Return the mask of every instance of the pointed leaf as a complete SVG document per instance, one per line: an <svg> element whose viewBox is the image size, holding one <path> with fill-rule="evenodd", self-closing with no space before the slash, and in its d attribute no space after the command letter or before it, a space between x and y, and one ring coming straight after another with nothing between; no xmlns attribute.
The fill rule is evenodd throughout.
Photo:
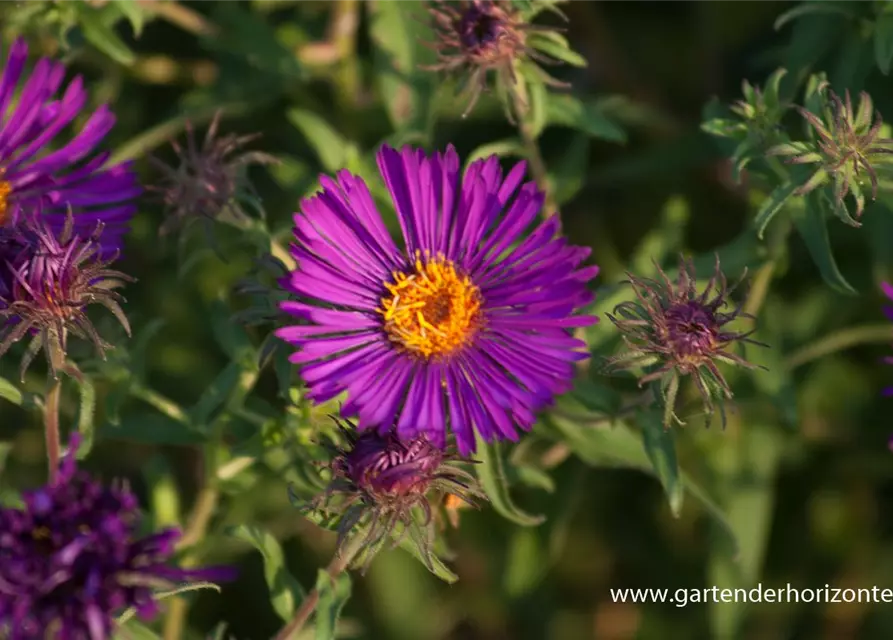
<svg viewBox="0 0 893 640"><path fill-rule="evenodd" d="M826 224L823 196L820 192L813 192L807 197L805 209L801 207L792 218L825 282L838 292L857 296L856 290L849 284L840 271L833 255Z"/></svg>
<svg viewBox="0 0 893 640"><path fill-rule="evenodd" d="M684 490L681 480L675 446L675 432L669 428L665 428L659 413L650 410L639 413L638 422L641 427L644 447L655 473L663 486L668 498L673 515L679 518L684 498Z"/></svg>
<svg viewBox="0 0 893 640"><path fill-rule="evenodd" d="M782 208L787 201L800 186L790 182L778 186L763 203L755 218L754 222L759 238L763 239L765 230L771 220Z"/></svg>
<svg viewBox="0 0 893 640"><path fill-rule="evenodd" d="M352 586L350 576L343 572L333 579L325 570L319 570L316 585L319 596L315 620L316 640L335 640L337 622L343 608L350 597Z"/></svg>
<svg viewBox="0 0 893 640"><path fill-rule="evenodd" d="M621 143L626 142L626 134L621 127L605 116L597 104L591 102L585 104L575 97L564 95L549 94L547 98L546 121L548 125L571 127L594 138Z"/></svg>
<svg viewBox="0 0 893 640"><path fill-rule="evenodd" d="M846 5L850 3L824 2L802 2L795 7L787 11L777 18L774 24L774 29L779 30L786 24L802 16L812 14L835 14L850 17L855 15L852 7Z"/></svg>
<svg viewBox="0 0 893 640"><path fill-rule="evenodd" d="M127 416L119 426L106 423L98 429L98 436L103 439L130 441L147 444L161 444L185 446L200 444L207 440L207 435L198 429L188 427L164 415L156 413L135 413Z"/></svg>
<svg viewBox="0 0 893 640"><path fill-rule="evenodd" d="M21 406L24 398L22 392L10 381L4 378L0 377L0 397L18 406Z"/></svg>
<svg viewBox="0 0 893 640"><path fill-rule="evenodd" d="M893 61L893 14L889 13L882 13L875 23L873 40L876 65L884 75L888 75Z"/></svg>
<svg viewBox="0 0 893 640"><path fill-rule="evenodd" d="M86 458L92 449L94 440L95 426L94 420L96 404L95 388L91 380L87 375L81 374L79 379L75 377L70 377L77 384L79 391L79 409L77 427L82 439L77 452L77 459L82 460Z"/></svg>
<svg viewBox="0 0 893 640"><path fill-rule="evenodd" d="M226 366L209 386L204 391L198 401L189 411L189 420L196 425L207 425L213 413L225 403L233 392L239 382L242 370L239 364L235 362L231 362Z"/></svg>
<svg viewBox="0 0 893 640"><path fill-rule="evenodd" d="M285 621L290 620L299 605L306 595L302 587L295 577L287 570L283 553L278 541L268 532L255 526L242 525L229 529L229 534L251 544L262 554L263 558L265 579L269 587L272 605L279 616Z"/></svg>
<svg viewBox="0 0 893 640"><path fill-rule="evenodd" d="M500 443L486 443L478 434L476 458L481 462L475 468L478 478L490 501L498 513L515 523L524 526L535 526L541 524L545 518L541 515L531 515L518 508L511 499L506 475L504 469L500 449Z"/></svg>
<svg viewBox="0 0 893 640"><path fill-rule="evenodd" d="M320 116L312 112L301 109L293 109L288 111L287 115L290 122L301 131L307 142L316 152L323 168L330 172L335 172L343 168L347 154L349 142Z"/></svg>
<svg viewBox="0 0 893 640"><path fill-rule="evenodd" d="M79 24L87 41L104 53L121 64L130 66L136 58L133 53L115 32L113 26L105 22L100 11L85 3L78 3Z"/></svg>
<svg viewBox="0 0 893 640"><path fill-rule="evenodd" d="M135 618L132 618L115 630L113 636L114 640L158 640L162 637Z"/></svg>

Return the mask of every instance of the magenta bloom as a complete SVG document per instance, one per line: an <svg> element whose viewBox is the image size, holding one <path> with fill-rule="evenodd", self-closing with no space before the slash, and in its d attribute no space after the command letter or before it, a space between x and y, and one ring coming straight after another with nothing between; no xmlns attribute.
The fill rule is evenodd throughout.
<svg viewBox="0 0 893 640"><path fill-rule="evenodd" d="M495 156L472 163L463 177L455 149L429 156L408 146L399 152L385 145L378 154L378 165L391 196L403 232L402 248L390 238L364 181L343 170L335 180L321 176L322 192L302 202L302 212L296 215L292 253L299 266L281 285L299 299L282 303L282 309L305 323L281 328L278 336L301 349L290 358L299 365L311 399L322 403L347 390L344 416L359 416L359 429L375 428L384 434L396 424L396 434L405 442L421 436L443 448L450 428L463 456L475 450L475 431L486 441L519 438L518 430L531 428L536 412L571 387L575 362L587 358L586 343L571 337L571 329L598 321L594 316L578 315L578 311L594 299L586 284L599 272L596 266L582 267L591 250L570 245L558 233L557 217L539 223L527 237L523 233L536 222L544 197L533 182L524 183L525 163L518 163L505 177Z"/></svg>
<svg viewBox="0 0 893 640"><path fill-rule="evenodd" d="M38 61L27 79L22 78L28 51L26 41L18 38L10 49L0 82L0 226L16 225L22 213L41 211L56 231L62 230L69 206L74 214L76 233L89 236L100 221L105 225L101 243L103 254L110 255L121 248L123 235L136 209L134 200L142 191L128 162L103 169L110 153L95 151L116 121L108 106L100 106L71 140L52 148L50 144L86 107L88 95L81 78L77 77L57 96L65 74L64 64L44 58ZM16 95L21 80L21 92Z"/></svg>
<svg viewBox="0 0 893 640"><path fill-rule="evenodd" d="M75 439L71 452L63 461L56 483L24 493L24 509L0 508L0 635L11 640L44 640L47 636L71 640L103 640L112 636L114 618L133 606L144 620L153 618L159 612L152 593L161 586L200 580L222 581L233 578L233 570L222 568L183 570L168 565L180 533L172 528L142 537L137 536L139 517L137 499L127 488L120 486L105 487L76 467L74 453L77 443Z"/></svg>

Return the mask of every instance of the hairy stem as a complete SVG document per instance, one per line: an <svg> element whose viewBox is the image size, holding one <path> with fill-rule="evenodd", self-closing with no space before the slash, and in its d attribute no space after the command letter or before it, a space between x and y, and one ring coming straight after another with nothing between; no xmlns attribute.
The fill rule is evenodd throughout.
<svg viewBox="0 0 893 640"><path fill-rule="evenodd" d="M300 632L315 610L320 596L318 589L314 587L304 600L292 619L284 626L274 638L274 640L290 640L296 637ZM361 547L363 537L355 534L352 539L348 540L335 554L325 571L329 578L334 581L342 572L346 570Z"/></svg>
<svg viewBox="0 0 893 640"><path fill-rule="evenodd" d="M216 510L219 497L218 451L228 417L242 407L246 398L256 384L259 373L254 370L247 370L242 373L237 387L230 396L224 410L211 426L212 439L203 449L204 482L190 514L189 521L182 537L177 545L178 549L188 549L181 563L182 567L187 568L195 566L201 557L197 547L207 533L210 522ZM164 640L177 640L182 637L188 611L187 602L180 598L173 598L170 603L164 623L163 634Z"/></svg>
<svg viewBox="0 0 893 640"><path fill-rule="evenodd" d="M553 196L547 173L547 169L531 126L527 120L519 118L519 129L529 164L530 170L538 187L545 195L545 199L542 217L547 218L553 215L559 216L560 212ZM516 106L520 109L521 105Z"/></svg>
<svg viewBox="0 0 893 640"><path fill-rule="evenodd" d="M55 484L59 466L61 448L59 426L59 413L61 393L61 379L54 379L50 383L45 399L44 416L46 450L48 461L48 476L49 484Z"/></svg>
<svg viewBox="0 0 893 640"><path fill-rule="evenodd" d="M886 324L881 325L869 325L850 328L825 336L793 353L785 361L785 368L791 370L817 359L848 348L862 344L875 343L893 342L893 326Z"/></svg>

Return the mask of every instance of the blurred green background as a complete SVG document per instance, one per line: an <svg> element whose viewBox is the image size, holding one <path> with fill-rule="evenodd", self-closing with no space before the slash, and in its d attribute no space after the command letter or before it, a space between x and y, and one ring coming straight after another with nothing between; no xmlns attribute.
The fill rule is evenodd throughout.
<svg viewBox="0 0 893 640"><path fill-rule="evenodd" d="M461 528L448 532L459 582L445 586L403 551L382 554L356 586L342 618L342 636L377 640L756 639L893 638L893 604L816 604L690 605L614 603L609 588L670 588L722 585L893 587L893 456L887 448L891 402L879 394L893 376L879 361L887 353L877 285L893 264L891 213L874 204L859 231L831 221L832 246L842 271L861 295L836 294L823 283L798 237L777 270L760 315L761 336L773 345L766 379L733 376L739 408L726 429L703 430L696 418L676 434L681 465L715 497L740 543L738 562L698 500L688 500L674 519L659 481L637 470L586 462L559 445L536 441L530 447L554 481L554 492L520 487L513 495L526 511L549 516L541 527L519 528L490 509L461 512ZM576 244L591 245L603 287L622 281L624 270L648 264L650 246L680 245L691 253L708 255L742 236L761 194L733 182L721 146L699 129L704 106L716 95L724 104L739 98L743 78L759 84L780 65L794 75L825 70L837 89L869 90L882 114L893 119L893 84L875 68L866 20L819 12L775 29L774 21L797 2L573 2L565 5L567 38L588 63L587 69L555 68L553 72L622 133L587 136L579 127L547 126L540 140L567 233ZM182 133L185 115L195 121L200 134L216 108L223 108L222 130L263 135L249 146L281 157L280 166L250 170L272 231L284 239L299 198L313 191L317 173L368 161L381 140L419 143L410 123L399 129L388 112L420 104L401 101L401 80L433 86L441 81L410 67L403 78L385 78L381 58L416 49L423 25L395 18L379 2L145 2L146 22L138 38L126 20L114 25L125 51L114 58L73 29L67 50L57 41L58 25L44 15L22 15L32 3L4 3L0 10L5 45L20 31L44 54L61 56L86 77L95 104L110 102L119 118L109 144L135 162L148 183L159 178L145 159L147 152L172 161L166 139ZM146 351L144 384L185 406L193 405L228 362L208 322L218 300L237 310L249 302L231 290L251 269L254 252L231 227L216 227L222 256L216 256L200 233L191 236L186 273L174 239L158 240L162 209L148 197L134 224L121 268L140 280L126 290L128 313L139 336L155 317L164 321ZM108 423L108 397L116 383L98 374L98 441L85 466L105 478L129 477L158 525L184 518L202 481L201 455L189 437L147 435L132 437L127 422L159 423L140 399L123 400L120 428ZM333 536L306 521L291 507L276 463L258 465L232 483L212 525L261 524L282 541L289 568L306 586L333 553ZM192 600L187 637L205 637L220 620L238 640L267 640L282 624L270 603L259 553L215 532L203 554L203 561L238 563L240 581ZM453 142L465 158L483 145L516 137L495 99L486 96L467 120L459 118L465 104L444 90L432 95L438 114L426 144L437 149ZM0 401L0 437L12 446L0 487L7 491L43 483L45 470L39 413ZM799 364L797 350L837 331L870 326L873 340ZM268 367L259 378L256 404L281 412L276 378ZM315 115L331 128L308 136L288 114L295 107ZM751 244L723 260L730 278L761 255ZM597 356L615 350L614 330L604 317L594 340ZM790 420L758 407L785 394ZM18 360L12 354L0 360L0 375L15 380ZM78 397L66 390L63 420L74 421ZM41 394L44 374L34 367L24 387ZM256 346L269 326L248 330Z"/></svg>

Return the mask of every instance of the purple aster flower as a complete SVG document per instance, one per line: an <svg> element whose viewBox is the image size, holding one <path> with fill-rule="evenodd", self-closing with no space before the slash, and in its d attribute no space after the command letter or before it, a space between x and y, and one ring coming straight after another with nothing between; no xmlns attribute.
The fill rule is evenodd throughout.
<svg viewBox="0 0 893 640"><path fill-rule="evenodd" d="M138 538L139 512L136 497L121 483L107 488L76 468L75 452L78 442L74 435L70 453L63 459L56 483L24 493L23 509L0 508L0 634L12 640L42 640L48 636L71 640L100 640L111 637L116 616L133 607L142 619L151 619L159 610L153 598L154 590L192 581L223 581L233 578L233 570L222 568L187 570L168 566L180 533L172 528Z"/></svg>
<svg viewBox="0 0 893 640"><path fill-rule="evenodd" d="M56 97L65 75L65 65L46 58L39 60L23 84L17 100L12 99L22 78L28 51L26 41L18 38L10 49L0 82L0 226L16 225L22 213L40 210L55 231L62 230L68 209L74 212L76 233L89 236L100 222L105 226L100 245L105 256L120 250L128 223L137 208L133 201L142 191L128 162L104 168L110 153L94 151L114 125L115 118L107 106L101 106L91 115L79 133L66 143L53 150L49 146L52 140L84 110L88 97L81 78L77 77Z"/></svg>
<svg viewBox="0 0 893 640"><path fill-rule="evenodd" d="M108 268L112 260L104 260L99 257L102 226L100 222L92 237L81 237L73 233L73 219L70 214L60 236L56 236L45 221L38 218L29 220L22 219L15 229L0 229L0 259L6 259L0 266L0 320L5 319L6 323L0 327L0 357L16 342L28 335L34 336L21 364L22 377L33 358L43 346L51 372L55 376L63 364L69 335L91 340L101 357L109 346L98 334L86 314L87 305L97 303L108 309L130 334L129 323L119 303L124 299L114 290L133 278Z"/></svg>
<svg viewBox="0 0 893 640"><path fill-rule="evenodd" d="M529 37L533 34L557 35L553 29L530 25L512 4L505 0L469 0L459 3L433 2L430 9L436 40L426 45L438 53L438 63L423 68L430 71L463 72L467 74L467 88L469 103L463 116L469 114L482 94L488 87L488 76L494 71L497 84L501 85L514 100L507 110L511 119L519 105L526 110L526 99L523 92L518 89L517 69L519 62L528 60L546 64L556 64L557 60L548 55L548 46L558 46L556 42L547 37L535 42ZM553 78L536 66L537 74L547 85L564 88L568 85ZM544 48L538 48L541 41Z"/></svg>
<svg viewBox="0 0 893 640"><path fill-rule="evenodd" d="M889 299L893 300L893 285L884 281L881 286L884 293ZM893 322L893 306L885 305L883 308L884 314ZM889 396L893 396L893 387L888 387L884 389L884 395ZM884 357L884 362L888 364L893 364L893 356Z"/></svg>
<svg viewBox="0 0 893 640"><path fill-rule="evenodd" d="M339 422L334 418L347 445L340 446L331 441L324 443L332 455L330 464L331 480L324 493L310 503L309 510L333 514L338 521L338 548L342 548L350 534L356 530L363 536L361 547L364 568L368 566L375 554L399 528L399 534L394 536L394 547L407 535L418 543L424 560L431 567L431 546L434 536L434 505L439 503L432 496L447 497L471 506L486 498L471 475L455 465L460 460L453 451L445 451L433 445L423 436L403 443L392 431L383 435L374 431L358 434L352 424Z"/></svg>
<svg viewBox="0 0 893 640"><path fill-rule="evenodd" d="M754 318L742 311L743 301L731 309L730 295L741 282L729 288L717 257L715 271L702 293L698 294L693 263L680 256L678 279L674 285L658 265L660 281L628 275L637 300L620 303L608 317L622 333L628 351L610 359L609 366L618 369L645 368L645 373L639 380L639 386L656 381L665 406L664 423L667 427L674 421L684 424L675 414L674 407L681 377L692 376L702 398L709 419L718 403L723 426L726 420L723 401L732 397L732 392L716 364L721 362L751 369L757 367L726 349L736 344L748 343L761 346L767 346L748 337L754 330L743 333L731 331L724 326L739 318Z"/></svg>
<svg viewBox="0 0 893 640"><path fill-rule="evenodd" d="M407 442L424 435L435 446L445 447L448 428L453 432L462 455L475 451L475 432L486 441L519 439L518 429L529 430L537 410L549 404L556 394L570 390L576 362L588 357L585 343L571 336L571 329L597 322L597 318L576 313L594 299L586 284L599 272L597 266L581 267L591 249L572 246L557 234L559 222L554 215L524 236L542 209L543 195L532 181L524 184L525 164L520 162L504 177L496 156L473 162L462 177L454 148L428 157L423 151L407 147L400 152L384 145L378 155L378 166L393 200L405 243L401 249L391 240L364 181L343 170L335 180L321 176L322 192L302 202L302 213L295 216L295 239L291 249L298 266L281 285L301 299L282 302L281 309L306 323L279 329L276 335L301 349L290 360L299 364L312 401L325 402L347 390L344 416L359 416L359 429L376 428L384 434L395 425L397 437Z"/></svg>

